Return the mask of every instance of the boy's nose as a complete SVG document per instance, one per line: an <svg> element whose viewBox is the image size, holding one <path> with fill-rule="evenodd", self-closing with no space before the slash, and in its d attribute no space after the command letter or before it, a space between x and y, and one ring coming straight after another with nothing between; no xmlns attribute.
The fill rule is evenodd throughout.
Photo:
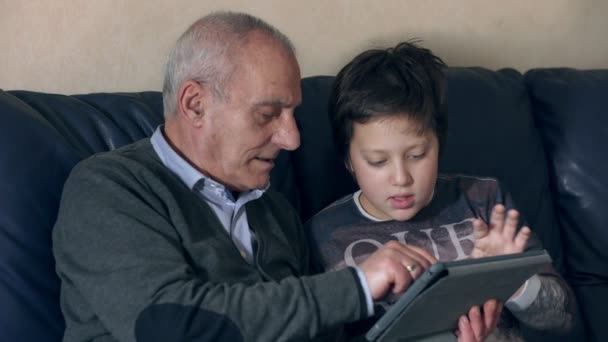
<svg viewBox="0 0 608 342"><path fill-rule="evenodd" d="M410 184L412 180L412 177L408 169L403 165L397 165L395 169L395 170L392 181L393 185L401 186L405 186Z"/></svg>

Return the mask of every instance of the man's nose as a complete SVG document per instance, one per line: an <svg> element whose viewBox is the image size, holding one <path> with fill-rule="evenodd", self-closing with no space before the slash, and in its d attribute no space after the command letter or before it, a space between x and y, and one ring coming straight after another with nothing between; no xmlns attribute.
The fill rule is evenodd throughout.
<svg viewBox="0 0 608 342"><path fill-rule="evenodd" d="M279 118L278 125L273 137L273 142L282 149L289 150L294 150L298 148L300 144L300 136L294 116L292 111L282 114Z"/></svg>

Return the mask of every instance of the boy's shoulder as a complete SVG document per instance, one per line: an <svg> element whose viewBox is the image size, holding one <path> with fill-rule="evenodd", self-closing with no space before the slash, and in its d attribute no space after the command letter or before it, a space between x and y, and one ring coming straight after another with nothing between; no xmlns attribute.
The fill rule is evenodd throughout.
<svg viewBox="0 0 608 342"><path fill-rule="evenodd" d="M358 190L357 192L349 194L335 201L316 214L306 222L306 227L313 235L320 234L327 234L333 229L346 225L355 224L365 220L367 220L360 212L354 198L359 192Z"/></svg>
<svg viewBox="0 0 608 342"><path fill-rule="evenodd" d="M486 209L490 211L493 206L499 203L511 207L512 205L508 192L504 189L499 180L495 178L464 174L439 174L437 178L435 197L433 201L433 206L442 208L453 205L480 208Z"/></svg>
<svg viewBox="0 0 608 342"><path fill-rule="evenodd" d="M329 213L342 210L350 204L353 200L354 196L356 192L344 196L338 199L323 209L314 216L314 217L328 215Z"/></svg>
<svg viewBox="0 0 608 342"><path fill-rule="evenodd" d="M502 192L502 186L497 178L473 175L465 174L448 174L442 173L437 175L437 183L436 187L440 190L443 188L450 188L459 190L466 193L493 193Z"/></svg>

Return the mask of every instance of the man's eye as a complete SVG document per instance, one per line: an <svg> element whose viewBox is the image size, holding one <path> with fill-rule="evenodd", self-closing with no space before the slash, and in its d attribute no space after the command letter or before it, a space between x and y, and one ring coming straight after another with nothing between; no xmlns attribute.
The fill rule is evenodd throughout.
<svg viewBox="0 0 608 342"><path fill-rule="evenodd" d="M276 116L276 114L272 112L262 112L258 115L260 123L267 123L273 120Z"/></svg>
<svg viewBox="0 0 608 342"><path fill-rule="evenodd" d="M267 108L269 109L260 110L259 113L261 117L269 119L273 119L277 117L281 114L281 109L279 108Z"/></svg>

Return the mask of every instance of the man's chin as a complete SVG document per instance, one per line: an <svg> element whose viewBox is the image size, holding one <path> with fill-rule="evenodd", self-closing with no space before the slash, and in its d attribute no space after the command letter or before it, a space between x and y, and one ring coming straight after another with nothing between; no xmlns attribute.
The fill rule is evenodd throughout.
<svg viewBox="0 0 608 342"><path fill-rule="evenodd" d="M249 182L249 188L253 190L255 189L262 190L266 189L269 185L270 183L270 179L269 175L264 177L259 177Z"/></svg>

